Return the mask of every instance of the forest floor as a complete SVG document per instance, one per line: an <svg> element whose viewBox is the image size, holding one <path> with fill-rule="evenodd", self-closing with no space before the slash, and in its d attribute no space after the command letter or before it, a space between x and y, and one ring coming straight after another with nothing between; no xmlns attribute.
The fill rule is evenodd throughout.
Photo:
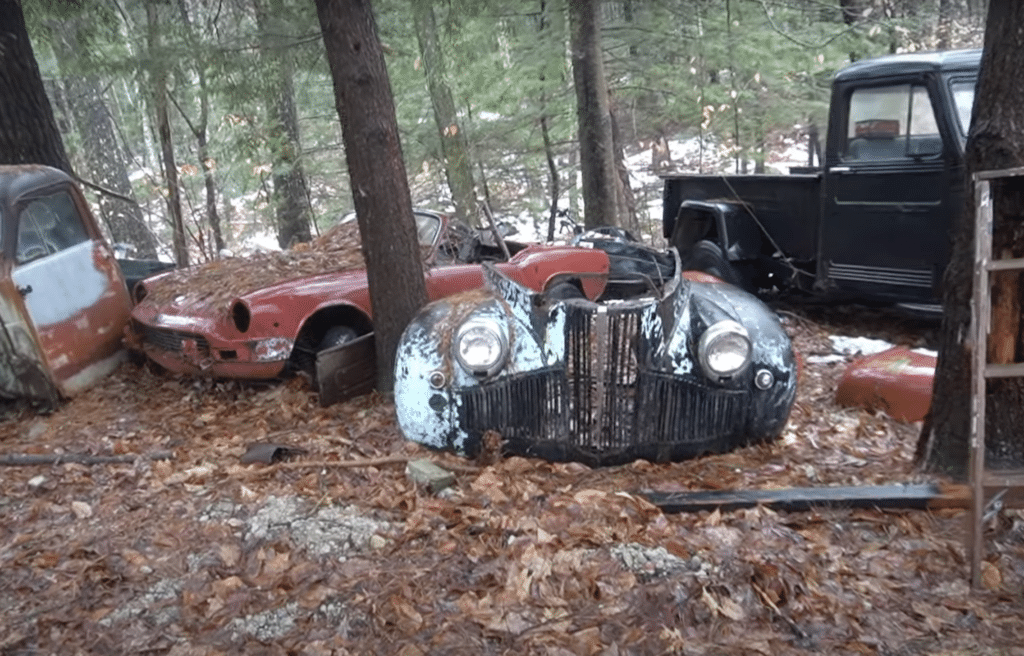
<svg viewBox="0 0 1024 656"><path fill-rule="evenodd" d="M762 508L667 515L644 499L642 491L876 484L929 481L912 463L919 427L834 404L833 395L845 362L806 365L789 424L778 442L666 466L641 462L605 470L510 457L487 466L419 448L401 438L390 401L375 394L324 409L302 379L267 387L177 379L129 363L101 385L45 417L11 406L0 426L0 458L14 454L81 454L138 456L133 462L0 467L0 643L0 654L681 654L734 655L824 654L933 655L1024 654L1024 512L1003 510L986 533L985 587L970 588L963 511L892 511L833 509L787 513ZM879 315L816 311L783 314L802 356L832 352L828 335L855 333L919 347L928 328ZM403 466L408 458L428 458L457 472L454 487L438 495L411 482ZM269 440L306 450L275 465L240 464L248 444Z"/></svg>

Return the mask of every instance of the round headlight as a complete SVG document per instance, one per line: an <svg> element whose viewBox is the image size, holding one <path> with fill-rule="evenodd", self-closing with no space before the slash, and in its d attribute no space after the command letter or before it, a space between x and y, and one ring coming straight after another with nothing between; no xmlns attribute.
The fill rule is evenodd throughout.
<svg viewBox="0 0 1024 656"><path fill-rule="evenodd" d="M698 349L699 362L709 377L717 379L730 377L738 374L750 364L752 351L752 347L748 333L742 325L730 320L724 320L716 323L709 327L700 338Z"/></svg>
<svg viewBox="0 0 1024 656"><path fill-rule="evenodd" d="M476 375L488 376L494 374L503 366L508 355L508 342L504 332L498 322L477 318L464 321L457 331L453 345L456 358L465 369Z"/></svg>

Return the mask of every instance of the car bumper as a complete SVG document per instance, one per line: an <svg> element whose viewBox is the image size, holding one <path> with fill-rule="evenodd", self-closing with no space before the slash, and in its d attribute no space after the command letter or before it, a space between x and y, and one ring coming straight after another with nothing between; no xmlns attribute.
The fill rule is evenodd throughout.
<svg viewBox="0 0 1024 656"><path fill-rule="evenodd" d="M278 337L259 340L219 340L203 334L148 325L134 320L125 331L125 345L131 350L142 353L151 360L172 373L223 378L258 379L270 379L278 377L283 373L294 345L292 340Z"/></svg>

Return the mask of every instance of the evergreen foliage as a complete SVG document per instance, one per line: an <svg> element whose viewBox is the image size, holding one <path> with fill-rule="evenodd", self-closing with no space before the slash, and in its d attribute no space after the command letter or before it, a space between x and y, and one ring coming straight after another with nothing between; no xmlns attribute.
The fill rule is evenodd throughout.
<svg viewBox="0 0 1024 656"><path fill-rule="evenodd" d="M228 247L238 252L252 247L251 236L273 232L275 210L272 200L272 143L266 103L274 76L260 50L278 47L292 62L301 136L302 162L317 231L327 228L352 207L333 93L313 4L307 0L279 0L273 13L273 46L260 39L253 1L176 0L165 5L161 53L147 52L144 0L62 2L23 2L32 40L71 157L79 168L83 142L59 102L61 80L72 74L99 78L129 164L136 194L165 249L170 242L146 69L153 57L168 65L172 124L186 224L193 248L207 243L199 257L210 257L204 181L190 124L199 118L203 77L209 104L208 157L215 169L218 207ZM703 154L672 162L678 170L730 171L753 170L779 149L781 137L802 138L813 122L824 134L830 76L850 60L900 50L932 50L940 44L939 0L606 0L602 5L606 72L613 105L630 156L660 140L699 139ZM479 197L488 201L498 218L531 218L542 236L551 199L541 118L545 117L558 170L561 208L578 208L576 129L565 0L529 0L510 4L495 0L447 0L435 3L439 44L448 63L447 78L472 155ZM439 142L408 0L376 0L374 6L385 51L414 204L441 209L450 207ZM946 0L952 12L954 47L980 46L986 6L984 0ZM59 69L51 50L51 23L85 13L76 62ZM660 193L656 179L648 181L641 197L655 205ZM185 6L192 28L181 17Z"/></svg>

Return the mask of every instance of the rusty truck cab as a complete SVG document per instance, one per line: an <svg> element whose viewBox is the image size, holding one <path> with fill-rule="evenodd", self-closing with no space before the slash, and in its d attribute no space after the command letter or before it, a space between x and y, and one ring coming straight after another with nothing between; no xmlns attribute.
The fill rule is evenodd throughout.
<svg viewBox="0 0 1024 656"><path fill-rule="evenodd" d="M121 271L80 190L66 173L49 167L34 165L0 166L0 346L0 398L24 398L47 407L86 388L116 368L124 356L120 338L130 312L130 301Z"/></svg>

